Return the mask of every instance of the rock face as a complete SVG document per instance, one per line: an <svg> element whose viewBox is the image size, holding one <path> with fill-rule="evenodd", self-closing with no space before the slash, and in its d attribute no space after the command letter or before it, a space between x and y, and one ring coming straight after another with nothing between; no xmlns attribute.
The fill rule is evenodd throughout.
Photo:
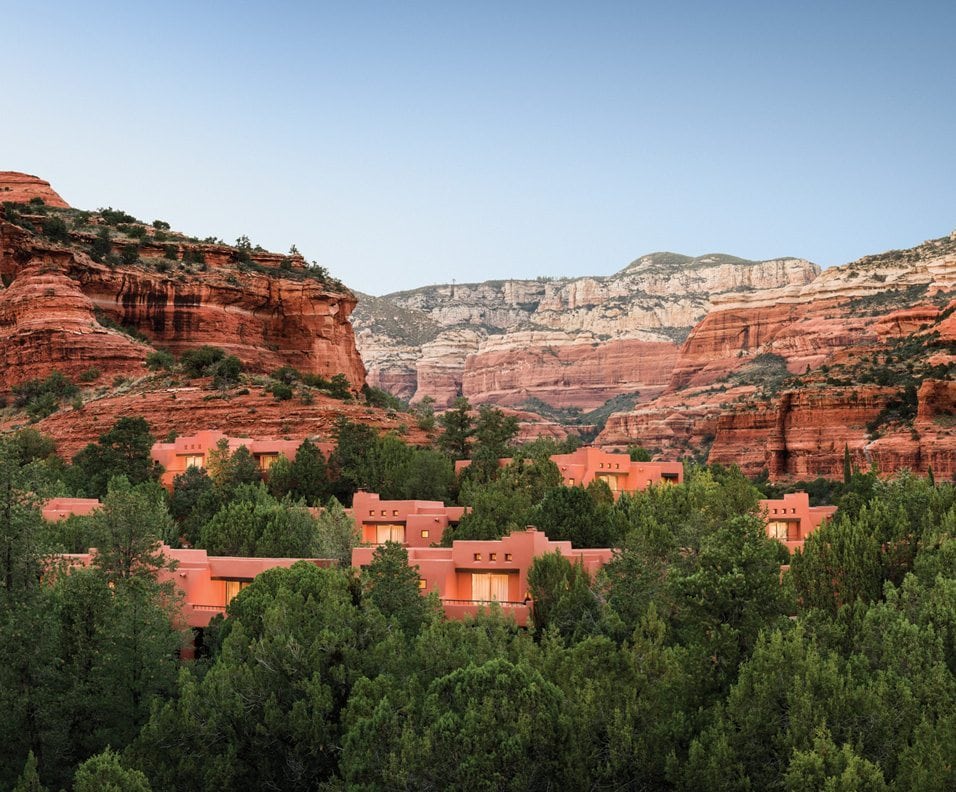
<svg viewBox="0 0 956 792"><path fill-rule="evenodd" d="M28 203L35 199L40 199L48 206L63 208L69 208L68 204L55 192L49 183L34 176L22 173L9 171L0 171L0 202Z"/></svg>
<svg viewBox="0 0 956 792"><path fill-rule="evenodd" d="M370 367L370 383L417 401L429 395L441 406L463 394L472 400L519 406L535 398L556 407L592 409L625 392L646 401L661 392L669 380L680 341L709 310L715 296L774 287L806 285L819 273L819 268L805 260L789 259L756 262L715 254L694 259L666 252L643 256L613 276L443 285L374 298L361 295L354 317L360 351Z"/></svg>
<svg viewBox="0 0 956 792"><path fill-rule="evenodd" d="M680 350L666 391L654 402L611 417L597 442L620 446L636 442L671 453L711 447L708 461L739 465L750 474L767 469L773 478L806 478L841 475L844 446L863 468L873 463L886 473L905 468L949 477L954 474L956 396L950 382L956 359L953 332L953 293L956 288L956 234L909 249L864 258L843 267L832 268L807 285L715 298L712 311L694 328ZM747 371L759 361L769 361L791 379L774 383L768 396L766 382L746 383ZM904 384L913 382L915 405L907 406Z"/></svg>
<svg viewBox="0 0 956 792"><path fill-rule="evenodd" d="M312 404L303 404L297 400L282 402L256 388L250 393L222 393L208 388L208 380L189 387L156 388L154 382L143 381L132 385L123 393L112 393L88 402L80 409L65 408L37 423L36 428L57 441L57 453L66 460L110 429L118 417L130 415L143 416L147 421L155 437L162 439L171 431L187 435L199 430L214 428L233 436L288 438L298 440L309 437L328 442L334 435L335 424L341 417L371 426L380 431L398 431L410 444L427 442L426 436L403 413L394 415L356 403L348 403L318 395Z"/></svg>
<svg viewBox="0 0 956 792"><path fill-rule="evenodd" d="M365 383L365 370L356 348L349 316L356 299L347 289L305 276L290 266L288 273L275 264L284 257L266 253L252 253L247 268L236 267L233 249L220 245L172 244L176 263L201 252L205 260L201 270L170 262L165 245L140 244L141 258L132 264L95 263L86 252L88 240L81 234L72 235L68 244L54 244L11 223L0 221L0 277L6 287L0 291L0 392L17 383L56 370L72 377L94 366L113 374L142 373L149 346L114 328L121 327L175 353L203 344L215 345L240 358L249 370L267 372L284 365L328 377L342 372L356 389Z"/></svg>

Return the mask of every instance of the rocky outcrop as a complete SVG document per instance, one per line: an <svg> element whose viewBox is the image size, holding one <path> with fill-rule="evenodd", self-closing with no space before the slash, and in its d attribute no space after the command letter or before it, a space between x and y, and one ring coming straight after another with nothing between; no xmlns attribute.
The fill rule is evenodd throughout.
<svg viewBox="0 0 956 792"><path fill-rule="evenodd" d="M942 478L951 478L956 472L956 383L927 380L919 389L917 418L912 425L889 424L881 428L881 435L875 438L868 427L898 395L897 388L867 386L839 389L810 389L785 393L774 401L723 413L718 419L716 435L708 461L729 465L735 464L752 476L766 469L773 479L810 479L818 477L836 478L842 475L844 448L848 448L855 466L866 470L873 464L879 471L890 472L906 469L925 474L930 468Z"/></svg>
<svg viewBox="0 0 956 792"><path fill-rule="evenodd" d="M843 267L832 268L807 285L715 298L713 310L694 328L680 350L669 385L658 399L624 414L612 415L597 442L619 446L634 442L678 452L697 453L713 437L708 461L739 465L752 475L766 468L774 479L842 475L843 449L847 445L860 467L874 464L887 473L906 467L924 473L930 466L939 475L952 476L954 445L949 415L956 411L949 383L932 380L933 372L951 372L955 358L952 346L953 292L956 287L956 234L909 249L864 258ZM778 389L782 383L754 381L750 394L739 392L751 366L762 360L784 366L792 380L777 397L767 398L762 388ZM902 383L918 380L921 370L926 378L919 387L917 415L901 418ZM670 433L663 419L678 402L673 421L680 430Z"/></svg>
<svg viewBox="0 0 956 792"><path fill-rule="evenodd" d="M414 401L430 395L442 406L461 393L474 401L519 405L534 397L552 405L590 409L622 393L638 393L648 399L663 389L678 343L709 310L716 295L776 287L805 285L819 273L819 267L800 259L754 262L717 254L695 258L666 253L643 256L613 276L441 285L374 298L361 297L354 316L360 351L370 367L370 383L387 389L394 382L404 396L414 375ZM408 361L416 359L414 374Z"/></svg>
<svg viewBox="0 0 956 792"><path fill-rule="evenodd" d="M0 171L0 202L28 203L38 199L48 206L62 208L70 207L53 189L49 183L35 176L17 172L7 171Z"/></svg>
<svg viewBox="0 0 956 792"><path fill-rule="evenodd" d="M556 408L575 407L591 410L622 394L631 394L643 401L648 401L662 392L668 383L678 350L677 344L661 340L617 339L602 342L590 335L569 338L567 334L551 331L519 331L487 338L477 352L466 357L462 381L462 391L477 401L518 406L536 398Z"/></svg>
<svg viewBox="0 0 956 792"><path fill-rule="evenodd" d="M52 244L10 223L0 222L0 277L7 288L0 290L0 390L54 369L73 376L94 365L110 373L142 372L149 345L132 340L120 327L174 353L203 344L215 345L239 357L250 370L268 372L285 365L328 377L342 372L356 389L365 383L365 370L355 345L349 316L356 299L347 289L281 267L278 254L257 253L246 268L236 266L236 250L220 245L200 245L205 259L201 270L191 270L181 263L170 267L169 258L151 257L149 243L140 247L141 260L131 265L96 263L86 253L83 235L67 244ZM187 243L173 245L181 262ZM154 245L165 254L164 245Z"/></svg>
<svg viewBox="0 0 956 792"><path fill-rule="evenodd" d="M171 432L186 434L210 428L218 429L231 436L300 439L308 437L331 441L336 423L341 417L370 426L381 432L395 431L409 443L425 443L427 438L404 413L393 414L358 403L347 403L317 394L310 405L297 400L280 402L262 390L221 392L202 387L203 381L192 387L158 387L155 381L143 380L123 387L124 392L114 393L89 401L80 409L65 408L36 424L36 428L56 441L58 454L66 460L108 430L120 416L143 416L149 424L153 435L161 440Z"/></svg>

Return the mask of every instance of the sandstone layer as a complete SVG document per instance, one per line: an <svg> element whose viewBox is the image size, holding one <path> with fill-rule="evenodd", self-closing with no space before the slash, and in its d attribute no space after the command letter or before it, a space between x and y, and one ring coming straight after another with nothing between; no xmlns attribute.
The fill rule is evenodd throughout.
<svg viewBox="0 0 956 792"><path fill-rule="evenodd" d="M534 398L556 407L594 408L623 393L636 393L641 400L653 397L666 385L680 341L710 309L714 298L721 294L808 284L819 272L819 267L801 259L789 259L755 262L717 254L695 258L660 252L640 258L616 274L604 277L498 281L435 286L373 298L362 295L354 317L360 350L370 369L370 383L417 401L427 396L444 406L460 394L475 402L521 405Z"/></svg>
<svg viewBox="0 0 956 792"><path fill-rule="evenodd" d="M140 258L135 264L95 263L85 251L86 239L79 233L66 244L54 244L11 223L0 221L0 277L6 288L0 290L0 391L9 389L13 384L57 370L72 377L94 366L116 374L142 372L149 345L177 352L206 343L238 356L251 371L268 372L285 365L328 377L342 372L355 389L365 384L365 370L356 348L349 316L356 300L349 290L278 267L281 256L264 252L250 254L247 267L236 267L235 250L221 244L174 244L173 261L152 253L149 243L140 244ZM201 269L185 265L191 248L205 258ZM130 333L145 338L148 344L132 340ZM164 254L167 245L153 245Z"/></svg>
<svg viewBox="0 0 956 792"><path fill-rule="evenodd" d="M249 393L234 391L224 393L208 388L208 381L185 387L163 387L155 381L146 380L125 385L122 392L92 398L79 409L65 408L35 425L38 430L57 441L57 454L67 459L108 430L119 417L134 415L146 418L155 437L162 439L170 433L189 434L202 429L218 429L232 436L301 439L308 437L328 442L333 438L336 422L341 418L368 425L380 431L395 431L409 443L425 443L428 439L407 416L317 395L311 405L295 400L282 402L256 388Z"/></svg>
<svg viewBox="0 0 956 792"><path fill-rule="evenodd" d="M0 171L0 202L28 203L33 200L42 200L45 205L60 208L66 208L70 206L53 190L50 183L32 175L9 171Z"/></svg>
<svg viewBox="0 0 956 792"><path fill-rule="evenodd" d="M842 475L843 450L846 445L861 468L873 464L886 473L905 468L949 477L956 473L956 440L951 429L956 408L950 381L956 360L952 325L956 284L956 234L906 250L866 257L843 267L831 268L809 284L715 298L713 310L694 328L680 349L668 387L659 398L627 413L612 415L597 442L620 447L637 442L670 454L708 451L711 463L738 464L751 475L766 469L774 479ZM776 382L752 378L750 392L741 393L738 387L760 372L758 363L778 368ZM915 408L905 406L907 382L918 388Z"/></svg>

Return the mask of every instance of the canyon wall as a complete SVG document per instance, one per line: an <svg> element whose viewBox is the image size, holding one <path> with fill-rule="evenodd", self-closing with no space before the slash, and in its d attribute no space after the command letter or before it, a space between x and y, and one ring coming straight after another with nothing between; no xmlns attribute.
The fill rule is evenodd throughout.
<svg viewBox="0 0 956 792"><path fill-rule="evenodd" d="M114 374L142 373L151 345L177 352L208 343L240 358L250 371L269 372L284 365L327 377L342 373L356 390L365 383L365 370L356 347L349 317L356 298L346 289L270 265L275 254L254 253L247 269L237 268L225 245L197 245L206 259L200 270L159 257L149 258L149 244L140 248L144 258L132 265L98 263L86 255L84 239L56 245L11 223L0 221L0 361L0 392L20 382L56 370L72 378L94 366Z"/></svg>
<svg viewBox="0 0 956 792"><path fill-rule="evenodd" d="M757 262L717 254L695 258L666 253L646 255L612 276L602 277L496 281L428 287L374 298L362 295L353 318L360 350L369 368L369 383L418 402L427 395L443 406L462 394L475 401L519 406L535 398L555 407L594 408L621 394L634 394L638 400L649 400L662 391L668 382L682 339L711 308L713 298L721 294L807 284L819 273L819 267L801 259L785 259Z"/></svg>

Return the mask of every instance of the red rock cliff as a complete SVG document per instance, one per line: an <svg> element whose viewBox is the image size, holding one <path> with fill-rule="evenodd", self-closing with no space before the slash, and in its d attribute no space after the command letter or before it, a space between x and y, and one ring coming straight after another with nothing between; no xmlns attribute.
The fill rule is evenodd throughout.
<svg viewBox="0 0 956 792"><path fill-rule="evenodd" d="M0 171L0 202L28 203L32 200L39 198L48 206L63 208L70 207L53 189L49 183L34 176L22 173L9 171Z"/></svg>
<svg viewBox="0 0 956 792"><path fill-rule="evenodd" d="M98 323L95 312L145 336L153 345L177 352L203 344L218 346L239 357L252 371L270 371L284 365L328 377L342 372L356 389L364 383L365 369L357 352L349 316L356 300L349 290L332 287L318 279L284 274L281 269L267 271L268 261L249 271L212 265L201 271L157 271L143 264L109 266L92 261L79 244L55 245L16 226L0 221L0 277L6 288L0 290L0 390L55 369L72 376L95 366L110 374L141 371L149 347Z"/></svg>

